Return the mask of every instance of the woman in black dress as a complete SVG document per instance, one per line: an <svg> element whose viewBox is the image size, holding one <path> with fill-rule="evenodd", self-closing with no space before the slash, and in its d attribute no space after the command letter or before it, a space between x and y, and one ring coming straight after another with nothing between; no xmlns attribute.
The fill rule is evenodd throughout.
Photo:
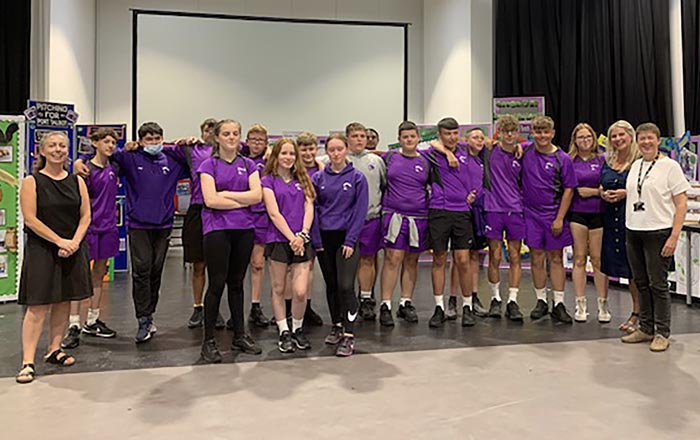
<svg viewBox="0 0 700 440"><path fill-rule="evenodd" d="M69 366L75 364L75 359L61 350L60 345L68 319L71 301L79 301L91 296L92 292L87 244L83 240L90 222L90 203L87 188L82 178L68 173L65 168L68 155L68 139L63 132L51 132L44 136L40 145L33 174L25 178L20 188L20 204L27 234L27 240L20 279L19 304L27 306L22 327L22 366L16 377L18 383L28 383L33 381L35 374L34 357L45 319L50 310L50 335L48 353L43 359L48 363Z"/></svg>

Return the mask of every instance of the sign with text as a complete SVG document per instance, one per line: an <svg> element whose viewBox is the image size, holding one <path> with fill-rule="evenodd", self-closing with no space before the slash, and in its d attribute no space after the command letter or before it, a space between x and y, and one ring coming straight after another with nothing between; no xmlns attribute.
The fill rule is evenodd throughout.
<svg viewBox="0 0 700 440"><path fill-rule="evenodd" d="M75 146L76 138L75 127L78 117L73 104L49 102L29 100L27 109L24 113L27 119L26 142L26 171L31 174L33 164L38 153L37 150L43 136L50 132L57 131L64 132L68 138L69 142L69 168L72 167L72 163L75 158L76 151Z"/></svg>

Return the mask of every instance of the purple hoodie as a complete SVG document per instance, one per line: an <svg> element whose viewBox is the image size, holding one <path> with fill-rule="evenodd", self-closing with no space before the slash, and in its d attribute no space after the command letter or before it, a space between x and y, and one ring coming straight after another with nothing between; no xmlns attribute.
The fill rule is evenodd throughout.
<svg viewBox="0 0 700 440"><path fill-rule="evenodd" d="M317 196L315 203L315 213L312 231L312 242L315 249L322 248L320 230L335 231L341 230L346 231L345 246L354 247L364 224L368 209L368 185L365 176L349 162L344 169L338 173L332 171L330 164L320 171L313 175L312 180Z"/></svg>

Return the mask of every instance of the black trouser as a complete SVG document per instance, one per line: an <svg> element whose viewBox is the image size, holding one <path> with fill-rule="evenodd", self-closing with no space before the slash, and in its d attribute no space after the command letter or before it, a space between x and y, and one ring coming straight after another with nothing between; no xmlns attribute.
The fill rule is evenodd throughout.
<svg viewBox="0 0 700 440"><path fill-rule="evenodd" d="M204 340L214 339L215 327L224 287L228 287L228 303L233 324L234 338L245 334L244 317L244 296L243 283L254 245L254 229L244 230L220 230L207 233L204 237L204 254L207 267L208 279L208 286L204 301Z"/></svg>
<svg viewBox="0 0 700 440"><path fill-rule="evenodd" d="M137 319L152 316L155 312L158 301L162 275L165 259L168 250L171 228L154 230L129 228L128 232L132 277L132 292Z"/></svg>
<svg viewBox="0 0 700 440"><path fill-rule="evenodd" d="M342 254L342 248L345 238L345 231L321 231L323 250L317 256L326 286L327 299L333 324L344 324L345 332L354 333L354 322L357 316L359 305L354 290L354 286L359 260L359 253L356 245L352 256L347 260Z"/></svg>
<svg viewBox="0 0 700 440"><path fill-rule="evenodd" d="M640 313L640 330L651 335L656 333L668 338L670 334L671 308L671 300L667 278L671 257L661 257L661 251L671 233L671 229L652 231L635 231L627 229L626 242L627 255L633 278L639 291Z"/></svg>

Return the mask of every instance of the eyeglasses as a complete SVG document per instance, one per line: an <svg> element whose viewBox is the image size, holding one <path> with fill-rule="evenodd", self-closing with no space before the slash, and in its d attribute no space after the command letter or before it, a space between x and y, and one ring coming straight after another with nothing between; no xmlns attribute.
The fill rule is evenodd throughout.
<svg viewBox="0 0 700 440"><path fill-rule="evenodd" d="M256 142L259 143L263 143L267 142L267 139L263 138L249 138L246 140L250 143Z"/></svg>
<svg viewBox="0 0 700 440"><path fill-rule="evenodd" d="M583 135L581 136L576 136L576 140L592 140L593 138L593 136L589 135Z"/></svg>

